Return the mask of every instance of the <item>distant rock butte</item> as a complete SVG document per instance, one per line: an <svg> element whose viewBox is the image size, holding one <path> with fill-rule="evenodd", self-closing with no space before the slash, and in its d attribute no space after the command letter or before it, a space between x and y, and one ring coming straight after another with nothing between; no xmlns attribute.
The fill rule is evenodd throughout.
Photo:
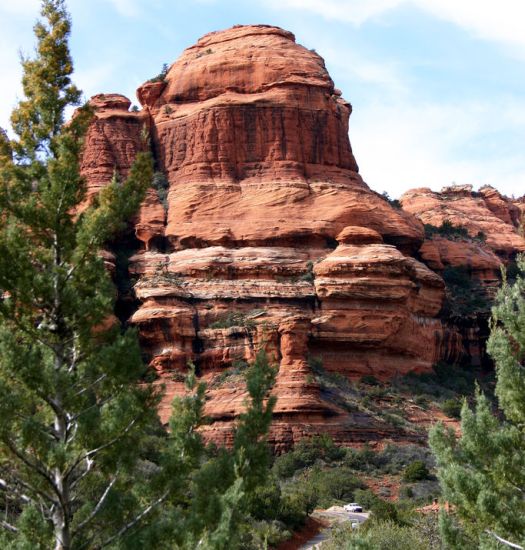
<svg viewBox="0 0 525 550"><path fill-rule="evenodd" d="M185 390L181 379L191 359L209 386L206 412L214 421L206 430L208 438L226 444L246 396L241 377L232 366L252 360L261 346L280 367L274 392L278 398L270 441L280 450L307 435L329 432L338 442L365 441L391 434L341 408L317 382L311 363L350 379L368 374L384 379L412 371L425 371L446 354L460 353L460 346L437 318L445 294L442 278L413 257L424 241L423 225L409 211L426 221L439 222L445 199L425 189L404 196L408 212L395 209L362 181L349 141L348 128L351 105L341 97L318 54L297 44L292 34L274 26L241 26L204 36L171 65L164 81L144 83L137 92L143 110L131 112L129 99L119 95L98 95L90 101L97 115L88 132L82 166L90 197L109 181L115 171L125 176L140 146L144 126L149 132L158 170L164 173L169 184L164 206L156 189L150 188L135 221L135 252L130 259L130 273L138 279L134 289L139 303L129 319L139 328L142 346L167 389L160 416L167 419L171 398ZM472 217L499 254L525 244L510 227L520 207L506 208L497 195L473 201L482 213ZM436 245L421 254L436 269L456 253ZM472 260L482 277L491 273L496 259L488 251L485 258ZM499 237L499 226L507 228ZM457 209L457 219L465 212Z"/></svg>
<svg viewBox="0 0 525 550"><path fill-rule="evenodd" d="M505 260L513 258L517 252L525 252L525 239L519 232L523 223L525 209L523 199L514 201L503 196L495 189L489 186L482 187L478 192L474 192L471 185L458 185L443 188L440 192L435 192L427 188L419 188L410 190L403 194L400 200L404 210L413 214L424 223L439 226L445 221L449 221L455 225L462 225L467 228L471 236L475 236L481 231L486 237L486 244L501 258Z"/></svg>

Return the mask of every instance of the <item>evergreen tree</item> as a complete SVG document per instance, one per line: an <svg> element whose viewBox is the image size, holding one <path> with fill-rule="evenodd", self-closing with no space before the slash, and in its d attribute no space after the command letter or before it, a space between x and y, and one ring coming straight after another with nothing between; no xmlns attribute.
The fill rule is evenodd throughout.
<svg viewBox="0 0 525 550"><path fill-rule="evenodd" d="M120 325L114 315L115 290L101 255L104 245L122 230L139 205L153 176L152 161L145 142L125 182L115 176L90 205L86 202L84 184L78 169L84 135L92 115L86 107L65 125L64 109L79 102L80 93L69 80L73 69L68 47L71 23L63 0L42 0L42 21L35 25L37 46L34 58L23 59L23 99L12 114L13 140L0 130L0 412L0 489L3 501L1 547L75 549L111 547L126 548L239 548L255 493L266 482L269 456L266 441L275 398L266 398L276 375L262 352L246 375L249 400L236 428L232 450L206 446L198 430L205 422L203 414L205 385L197 383L193 373L188 376L189 395L175 400L169 434L159 428L157 412L158 396L143 380L144 368L135 332Z"/></svg>
<svg viewBox="0 0 525 550"><path fill-rule="evenodd" d="M174 398L168 438L163 445L158 462L159 474L147 481L144 487L144 494L158 494L161 487L170 487L169 493L159 508L150 515L148 527L124 541L130 548L174 548L186 550L232 550L251 547L242 539L250 534L250 522L258 490L267 485L270 472L269 465L270 455L266 439L276 398L267 396L274 382L276 370L270 366L265 351L260 351L246 374L248 397L245 413L240 416L233 435L233 444L231 449L206 446L198 429L206 423L203 413L206 385L198 382L192 372L187 378L188 396Z"/></svg>
<svg viewBox="0 0 525 550"><path fill-rule="evenodd" d="M525 547L525 257L517 260L522 273L512 285L505 280L497 296L488 348L496 366L497 381L496 392L500 409L498 416L494 415L489 400L478 392L474 412L464 403L461 415L461 435L458 440L451 430L447 430L440 424L433 428L430 434L430 442L437 459L439 476L443 492L443 498L452 504L454 513L441 516L442 531L445 539L452 548L497 548L508 547L520 549Z"/></svg>
<svg viewBox="0 0 525 550"><path fill-rule="evenodd" d="M11 118L15 139L9 140L5 132L0 133L0 406L0 470L2 474L4 547L65 549L99 546L135 525L151 504L134 497L132 490L140 440L156 415L156 397L146 385L138 385L144 370L135 332L123 329L113 315L115 291L100 254L103 244L125 225L125 221L137 209L152 178L152 163L149 153L139 153L125 183L115 178L100 194L94 204L86 208L84 186L78 167L84 134L91 115L85 108L65 126L65 108L79 103L80 94L69 78L73 69L68 47L70 20L62 0L42 0L41 21L34 28L37 41L35 56L22 60L24 98L15 109Z"/></svg>

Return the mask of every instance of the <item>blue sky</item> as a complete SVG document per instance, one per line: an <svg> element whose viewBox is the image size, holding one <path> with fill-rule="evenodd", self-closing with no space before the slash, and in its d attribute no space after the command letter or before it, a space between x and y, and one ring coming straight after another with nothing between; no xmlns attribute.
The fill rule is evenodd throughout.
<svg viewBox="0 0 525 550"><path fill-rule="evenodd" d="M203 34L237 24L262 23L278 25L295 33L298 42L322 54L335 84L355 108L350 121L350 139L363 177L372 188L397 196L410 187L428 186L437 190L452 183L492 184L507 195L525 195L525 0L264 0L71 0L68 4L73 19L72 50L76 71L75 80L88 97L99 92L120 92L135 100L135 89L144 81L159 72L163 62L171 63ZM18 51L32 52L32 25L38 13L39 0L0 0L0 125L7 126L10 112L20 93Z"/></svg>

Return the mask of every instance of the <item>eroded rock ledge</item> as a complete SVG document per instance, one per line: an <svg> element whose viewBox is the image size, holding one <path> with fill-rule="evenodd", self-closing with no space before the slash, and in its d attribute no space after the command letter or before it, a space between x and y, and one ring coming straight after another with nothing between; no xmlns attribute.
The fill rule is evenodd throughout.
<svg viewBox="0 0 525 550"><path fill-rule="evenodd" d="M385 379L412 371L426 371L441 357L462 352L458 336L444 328L438 317L445 292L442 278L414 257L424 241L423 224L413 215L419 208L406 196L407 212L394 208L365 184L358 172L348 135L351 106L335 87L320 56L296 43L293 34L275 27L258 25L236 27L204 36L171 65L164 80L143 84L137 93L143 109L132 113L128 99L118 95L99 95L90 100L97 114L88 132L82 166L91 196L110 181L115 169L124 176L141 146L144 127L149 133L160 179L164 178L167 189L150 188L135 222L129 272L136 280L134 291L138 302L129 320L139 328L143 348L168 390L161 412L167 418L172 395L184 391L181 378L190 359L209 384L207 412L214 420L206 434L220 444L229 441L232 423L243 407L244 389L235 373L263 346L280 368L274 391L278 397L271 437L277 448L284 448L307 434L330 433L337 442L364 441L389 435L336 405L312 377L312 362L350 379L369 374ZM515 235L506 234L494 245L498 252L520 245ZM503 224L508 222L495 196L485 206ZM421 254L438 267L443 256L439 248ZM426 209L440 199L424 191ZM490 258L478 268L484 273L493 269Z"/></svg>

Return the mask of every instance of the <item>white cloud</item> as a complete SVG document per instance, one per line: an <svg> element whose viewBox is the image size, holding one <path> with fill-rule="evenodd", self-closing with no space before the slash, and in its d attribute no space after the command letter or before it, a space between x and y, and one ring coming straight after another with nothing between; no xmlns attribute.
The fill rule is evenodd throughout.
<svg viewBox="0 0 525 550"><path fill-rule="evenodd" d="M395 8L410 5L431 14L435 17L452 23L465 29L479 37L525 48L525 32L523 32L523 22L525 18L525 2L521 0L500 0L496 3L492 0L322 0L270 0L270 5L276 9L294 9L308 11L329 19L335 19L359 25L370 19L377 17Z"/></svg>
<svg viewBox="0 0 525 550"><path fill-rule="evenodd" d="M350 122L350 137L361 174L371 187L379 191L387 190L392 196L398 196L407 189L418 187L430 187L436 190L452 183L470 183L477 187L486 184L492 184L506 194L523 195L525 188L525 159L517 147L487 151L491 133L497 132L515 132L520 137L519 144L525 140L525 129L522 123L525 116L525 101L510 101L500 110L496 110L492 103L439 104L418 102L409 99L382 103L376 100L355 110Z"/></svg>
<svg viewBox="0 0 525 550"><path fill-rule="evenodd" d="M276 9L296 9L315 13L329 19L337 19L359 25L363 23L367 20L401 4L405 0L301 0L270 0L269 4Z"/></svg>
<svg viewBox="0 0 525 550"><path fill-rule="evenodd" d="M136 17L141 14L140 1L138 0L107 0L114 8L119 14L128 17Z"/></svg>
<svg viewBox="0 0 525 550"><path fill-rule="evenodd" d="M400 94L408 92L406 84L407 78L402 72L401 64L383 61L382 62L371 59L361 52L351 49L340 47L335 47L318 39L316 42L318 51L320 52L330 68L344 75L347 80L355 80L375 86L378 86L390 93Z"/></svg>

